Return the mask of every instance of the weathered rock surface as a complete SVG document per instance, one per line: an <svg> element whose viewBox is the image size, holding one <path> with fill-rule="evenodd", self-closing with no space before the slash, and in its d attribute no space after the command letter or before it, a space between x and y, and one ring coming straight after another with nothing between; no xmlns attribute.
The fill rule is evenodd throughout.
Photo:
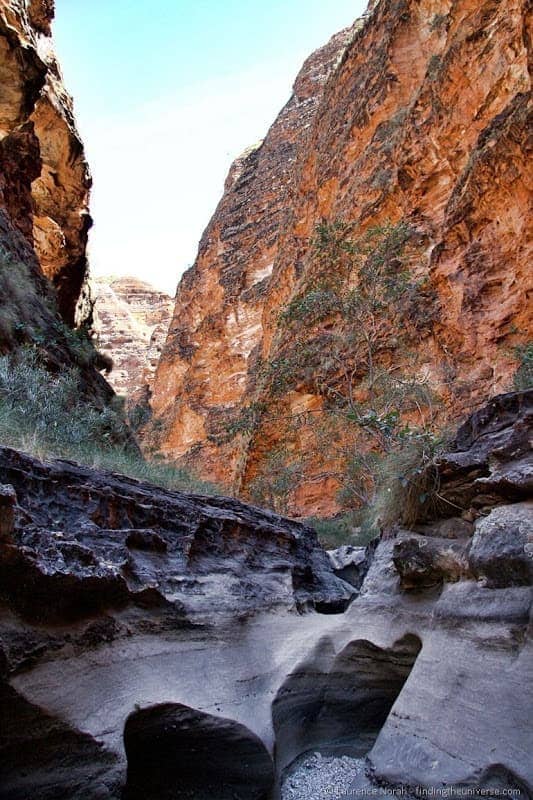
<svg viewBox="0 0 533 800"><path fill-rule="evenodd" d="M336 575L346 581L358 588L361 586L368 567L368 555L366 547L357 547L348 545L344 545L336 549L328 551L329 560Z"/></svg>
<svg viewBox="0 0 533 800"><path fill-rule="evenodd" d="M0 730L0 797L5 800L73 798L77 800L199 798L290 798L330 796L337 785L351 789L346 797L388 797L392 788L410 797L416 787L446 790L447 796L459 799L467 786L497 793L508 788L533 797L531 699L533 686L531 624L532 594L530 504L507 483L479 507L477 496L485 491L474 470L461 489L471 505L464 513L473 521L444 517L384 538L368 547L366 573L359 591L338 580L312 532L303 526L233 500L180 495L64 462L44 464L10 450L0 452L1 496L15 512L10 538L0 543L0 690L3 714ZM511 441L526 414L526 396L502 396L469 420L469 440L458 438L464 464L482 449L492 465L502 441ZM401 549L406 543L432 555L428 566L439 574L411 568L412 554ZM462 548L466 567L460 571L441 558L443 552ZM352 591L357 595L342 614L320 614L312 609L335 610L345 607ZM521 473L528 455L522 447L514 467ZM501 408L498 436L494 439L494 408ZM449 521L453 522L454 536L440 536ZM450 451L441 462L447 471L455 453Z"/></svg>
<svg viewBox="0 0 533 800"><path fill-rule="evenodd" d="M143 400L150 394L153 377L167 334L172 314L173 302L169 296L143 281L128 277L124 278L93 278L90 282L91 295L94 301L94 329L100 351L112 358L113 368L107 377L116 393L126 397L130 405Z"/></svg>
<svg viewBox="0 0 533 800"><path fill-rule="evenodd" d="M1 0L0 5L0 71L2 77L0 91L0 245L11 256L40 267L56 288L60 314L69 325L74 323L75 310L87 270L86 247L91 220L88 211L90 177L81 141L75 125L71 99L64 88L59 67L52 48L50 26L54 13L53 3L48 0Z"/></svg>
<svg viewBox="0 0 533 800"><path fill-rule="evenodd" d="M34 346L52 373L60 373L74 366L81 372L80 393L101 407L112 398L112 390L96 368L101 366L96 354L80 353L79 341L72 333L78 306L82 319L89 311L84 285L87 275L86 244L91 221L88 211L90 176L73 115L72 102L63 85L60 71L53 51L50 27L54 11L53 0L0 0L0 354L12 352L28 344Z"/></svg>
<svg viewBox="0 0 533 800"><path fill-rule="evenodd" d="M162 609L177 621L195 621L195 616L204 612L246 613L278 604L291 607L313 605L342 611L354 593L351 587L335 577L312 529L227 498L194 497L177 494L113 474L99 473L62 460L46 464L12 450L0 448L0 473L10 488L6 492L9 504L17 495L13 545L4 544L0 560L0 593L12 609L33 621L79 620L96 613L128 606Z"/></svg>
<svg viewBox="0 0 533 800"><path fill-rule="evenodd" d="M494 588L518 585L531 585L533 581L533 500L531 502L499 507L492 510L486 518L478 520L475 533L469 551L469 561L472 571L476 578L484 580L486 584Z"/></svg>
<svg viewBox="0 0 533 800"><path fill-rule="evenodd" d="M173 458L187 455L191 449L201 448L201 466L204 473L230 487L239 483L246 456L243 450L232 443L222 444L210 439L223 433L249 395L251 377L261 349L263 307L291 201L289 194L298 155L318 111L327 82L352 35L351 29L340 33L307 60L295 82L292 96L279 115L263 142L251 148L235 161L226 180L225 193L201 240L197 261L181 280L168 339L157 371L152 404L155 414L167 422L163 440L155 439L162 452Z"/></svg>
<svg viewBox="0 0 533 800"><path fill-rule="evenodd" d="M452 516L459 509L472 508L474 517L486 507L490 507L507 499L518 501L533 496L533 456L531 452L531 430L533 426L533 402L531 390L498 396L469 418L458 431L452 451L443 458L440 465L439 493L441 500L438 510L444 516Z"/></svg>
<svg viewBox="0 0 533 800"><path fill-rule="evenodd" d="M0 541L4 542L11 540L14 531L16 500L16 495L12 486L8 486L0 485Z"/></svg>
<svg viewBox="0 0 533 800"><path fill-rule="evenodd" d="M456 419L489 395L507 390L516 366L512 348L531 332L529 219L531 196L528 134L530 119L531 6L526 0L385 0L372 4L367 16L336 43L338 56L332 57L332 44L309 59L295 86L295 94L260 147L236 162L229 176L225 193L201 243L198 260L179 285L174 318L155 381L153 407L160 426L158 445L164 455L193 460L201 473L246 495L259 475L292 466L293 481L285 504L292 515L325 516L339 510L337 495L343 468L331 451L326 463L317 432L331 393L342 385L342 371L326 367L334 333L348 341L350 332L335 314L316 323L308 318L300 325L280 326L280 313L291 300L316 287L316 260L311 242L317 222L342 220L362 232L387 221L408 224L412 236L402 265L416 281L426 281L423 296L405 323L409 341L403 348L393 341L400 326L391 317L388 340L377 355L380 366L410 369L441 400L436 417ZM284 390L273 395L264 377L270 366L280 368L309 345L315 360L305 368L288 370ZM339 359L357 375L352 393L364 398L366 371L343 353ZM348 287L358 282L351 274Z"/></svg>

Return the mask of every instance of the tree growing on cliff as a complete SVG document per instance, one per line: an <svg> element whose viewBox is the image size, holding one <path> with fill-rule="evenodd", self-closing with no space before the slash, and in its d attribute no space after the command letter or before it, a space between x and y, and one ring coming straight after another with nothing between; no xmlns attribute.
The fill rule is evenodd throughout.
<svg viewBox="0 0 533 800"><path fill-rule="evenodd" d="M339 497L347 508L370 504L375 492L381 463L385 455L412 445L432 427L434 397L427 379L419 374L416 362L410 353L410 344L432 325L436 312L435 296L427 282L413 276L407 267L406 249L417 234L404 222L374 226L358 236L349 223L337 222L318 225L312 244L313 261L308 270L305 284L280 314L276 355L264 366L260 390L263 396L270 394L273 406L279 405L278 397L293 389L321 397L324 402L314 417L310 413L304 425L316 433L316 450L333 455L342 466L338 477L342 486ZM305 474L305 467L292 472L292 481L277 478L288 464L276 463L275 471L267 458L255 482L266 497L270 492L264 486L270 480L278 496L280 487L287 493L293 491L298 473ZM257 431L265 418L270 424L278 418L266 406L253 421ZM290 431L290 420L283 414L278 421ZM311 460L317 456L310 447L307 455Z"/></svg>

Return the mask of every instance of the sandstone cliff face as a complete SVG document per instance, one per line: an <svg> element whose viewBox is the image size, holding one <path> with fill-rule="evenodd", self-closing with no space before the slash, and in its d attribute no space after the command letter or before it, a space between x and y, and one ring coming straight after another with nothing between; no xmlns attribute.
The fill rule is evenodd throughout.
<svg viewBox="0 0 533 800"><path fill-rule="evenodd" d="M355 239L379 225L390 224L408 233L398 262L419 290L410 310L388 309L379 321L383 328L376 356L379 368L421 381L438 400L437 423L451 410L456 416L483 398L509 386L515 365L511 350L531 329L528 220L531 194L528 141L531 108L529 75L531 12L526 0L380 0L354 28L337 41L337 54L317 69L329 50L317 52L303 69L292 102L296 116L310 109L303 125L292 119L290 158L280 149L277 168L264 187L260 169L280 134L280 117L262 146L232 167L223 199L202 241L198 261L179 286L175 315L155 382L153 408L163 427L158 446L165 455L192 458L202 473L246 494L262 474L280 466L291 484L286 507L292 514L326 514L338 511L339 463L331 449L332 434L319 429L333 392L348 395L342 376L350 368L350 391L358 401L368 399L369 379L357 351L340 350L332 355L338 366L323 366L336 335L347 341L356 328L333 308L319 319L302 315L298 323L280 324L280 313L319 287L316 250L311 243L317 223L342 221ZM358 286L358 272L352 268L341 278L344 292ZM272 392L272 370L284 367L283 385ZM308 87L298 104L298 85Z"/></svg>
<svg viewBox="0 0 533 800"><path fill-rule="evenodd" d="M0 8L0 242L9 255L35 265L35 255L44 274L56 287L59 310L66 323L73 324L76 306L87 271L85 251L91 220L88 211L90 176L73 116L72 102L63 85L58 65L52 49L50 27L54 11L51 0L1 0Z"/></svg>
<svg viewBox="0 0 533 800"><path fill-rule="evenodd" d="M169 296L146 283L135 278L121 278L95 278L90 281L90 289L94 302L94 329L97 339L99 351L109 356L113 362L113 368L107 378L117 394L125 396L131 404L150 392L154 374L168 330L173 308L173 301Z"/></svg>
<svg viewBox="0 0 533 800"><path fill-rule="evenodd" d="M72 331L80 303L82 318L89 309L83 287L87 274L86 244L91 221L88 211L90 176L73 116L71 99L65 90L52 47L50 27L54 11L52 0L0 0L0 354L16 351L22 345L31 345L54 374L75 366L80 374L80 393L101 406L111 399L113 391L94 367L103 367L90 343Z"/></svg>
<svg viewBox="0 0 533 800"><path fill-rule="evenodd" d="M231 486L240 472L241 453L233 446L210 445L208 437L230 419L232 411L245 404L252 372L261 347L263 310L278 249L279 236L287 216L287 195L298 153L316 114L328 78L338 61L353 32L347 30L335 37L323 49L309 57L295 83L293 94L262 143L244 153L233 165L227 178L224 195L202 239L196 263L185 275L179 287L173 319L154 387L153 406L155 415L168 418L169 425L161 450L171 456L186 456L193 448L202 447L201 468Z"/></svg>

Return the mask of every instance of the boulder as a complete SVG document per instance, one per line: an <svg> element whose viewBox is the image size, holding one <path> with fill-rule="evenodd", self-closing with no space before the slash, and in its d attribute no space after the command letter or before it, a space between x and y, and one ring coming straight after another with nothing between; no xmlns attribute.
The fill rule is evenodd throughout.
<svg viewBox="0 0 533 800"><path fill-rule="evenodd" d="M530 444L533 427L533 389L501 395L489 401L483 408L471 415L459 429L450 450L441 457L439 464L439 486L436 518L456 516L462 511L474 510L474 515L482 513L496 505L528 499L533 493L533 457Z"/></svg>
<svg viewBox="0 0 533 800"><path fill-rule="evenodd" d="M349 545L345 545L336 549L328 551L329 560L335 574L358 589L361 585L368 566L367 551L366 547L357 547Z"/></svg>
<svg viewBox="0 0 533 800"><path fill-rule="evenodd" d="M180 704L166 703L135 711L126 721L124 739L128 765L127 783L123 800L222 800L266 800L272 787L274 776L272 759L261 740L244 726L234 721L211 715Z"/></svg>
<svg viewBox="0 0 533 800"><path fill-rule="evenodd" d="M467 576L469 572L468 563L466 557L464 541L456 540L439 539L435 537L427 538L413 535L404 538L395 544L393 551L393 562L400 576L400 584L403 589L425 589L443 582L453 582Z"/></svg>
<svg viewBox="0 0 533 800"><path fill-rule="evenodd" d="M533 581L533 501L493 509L489 515L477 521L474 535L469 552L468 560L472 573L491 587L498 588L511 586L530 585Z"/></svg>

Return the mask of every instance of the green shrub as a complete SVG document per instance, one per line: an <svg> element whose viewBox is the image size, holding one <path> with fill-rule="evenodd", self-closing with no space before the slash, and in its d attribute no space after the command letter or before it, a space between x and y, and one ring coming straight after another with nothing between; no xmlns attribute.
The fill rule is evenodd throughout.
<svg viewBox="0 0 533 800"><path fill-rule="evenodd" d="M0 347L6 348L25 341L31 341L34 334L44 327L47 314L47 302L49 298L43 294L39 294L38 288L44 289L44 282L43 287L37 287L37 278L31 274L30 268L25 263L13 261L4 253L0 250Z"/></svg>
<svg viewBox="0 0 533 800"><path fill-rule="evenodd" d="M288 506L288 499L307 462L314 463L326 447L336 478L340 482L339 503L351 515L360 507L366 538L398 518L400 506L406 523L413 517L415 505L430 503L431 491L421 484L428 477L422 467L431 444L435 405L438 401L425 378L421 378L418 362L420 331L429 332L438 313L437 298L429 280L416 277L406 268L416 248L415 231L406 222L380 224L359 233L352 224L339 221L318 224L311 245L313 259L307 271L307 286L302 286L280 315L276 355L263 367L261 390L276 397L297 387L323 399L320 415L304 422L310 433L307 452L302 455L302 463L296 468L289 457L276 456L275 463L267 459L252 487L254 499L282 511ZM326 523L341 541L353 523L343 515ZM326 320L335 324L318 325Z"/></svg>
<svg viewBox="0 0 533 800"><path fill-rule="evenodd" d="M369 508L369 518L371 526L376 529L386 529L398 523L409 526L430 516L438 505L438 471L435 465L436 459L443 446L443 440L426 431L406 430L400 443L383 458L376 470L374 495Z"/></svg>
<svg viewBox="0 0 533 800"><path fill-rule="evenodd" d="M260 422L262 415L267 411L267 404L263 402L253 402L239 410L238 414L225 424L223 432L212 437L214 441L221 443L229 442L239 435L245 435L253 433L257 428Z"/></svg>
<svg viewBox="0 0 533 800"><path fill-rule="evenodd" d="M309 320L310 323L316 323L339 312L339 308L341 304L341 300L336 292L326 287L318 287L293 299L280 315L280 323L289 324Z"/></svg>
<svg viewBox="0 0 533 800"><path fill-rule="evenodd" d="M315 530L322 545L327 549L335 549L344 545L349 545L358 547L366 545L379 533L372 529L368 522L366 513L359 510L325 519L319 518L310 518L304 521Z"/></svg>
<svg viewBox="0 0 533 800"><path fill-rule="evenodd" d="M47 349L56 344L67 350L74 364L84 368L91 367L109 373L113 367L112 360L106 355L98 352L95 348L89 328L90 324L84 324L73 330L60 319L52 286L47 281L36 273L26 264L12 260L6 253L0 250L0 351L11 350L15 347L24 344L31 344Z"/></svg>
<svg viewBox="0 0 533 800"><path fill-rule="evenodd" d="M301 472L301 463L286 463L286 453L279 449L271 452L262 468L251 483L248 490L251 498L254 502L272 509L280 514L287 513L290 494L296 486Z"/></svg>
<svg viewBox="0 0 533 800"><path fill-rule="evenodd" d="M447 24L449 18L447 14L440 13L436 13L431 20L430 25L430 30L440 32Z"/></svg>
<svg viewBox="0 0 533 800"><path fill-rule="evenodd" d="M429 79L433 81L438 77L442 66L442 59L439 55L433 54L429 60L427 70L427 74Z"/></svg>
<svg viewBox="0 0 533 800"><path fill-rule="evenodd" d="M519 364L514 376L513 385L515 390L520 391L533 388L533 340L525 344L515 347L515 355L518 360Z"/></svg>
<svg viewBox="0 0 533 800"><path fill-rule="evenodd" d="M128 422L133 431L137 431L147 424L151 417L151 410L148 402L141 402L135 404L128 412Z"/></svg>
<svg viewBox="0 0 533 800"><path fill-rule="evenodd" d="M181 468L166 464L145 462L133 439L128 436L122 409L118 402L100 408L83 399L80 390L80 375L76 367L57 375L50 374L40 361L36 347L25 347L15 355L0 357L0 443L27 451L41 458L55 457L72 459L96 468L109 470L154 483L171 489L209 494L214 494L214 487L198 480Z"/></svg>

